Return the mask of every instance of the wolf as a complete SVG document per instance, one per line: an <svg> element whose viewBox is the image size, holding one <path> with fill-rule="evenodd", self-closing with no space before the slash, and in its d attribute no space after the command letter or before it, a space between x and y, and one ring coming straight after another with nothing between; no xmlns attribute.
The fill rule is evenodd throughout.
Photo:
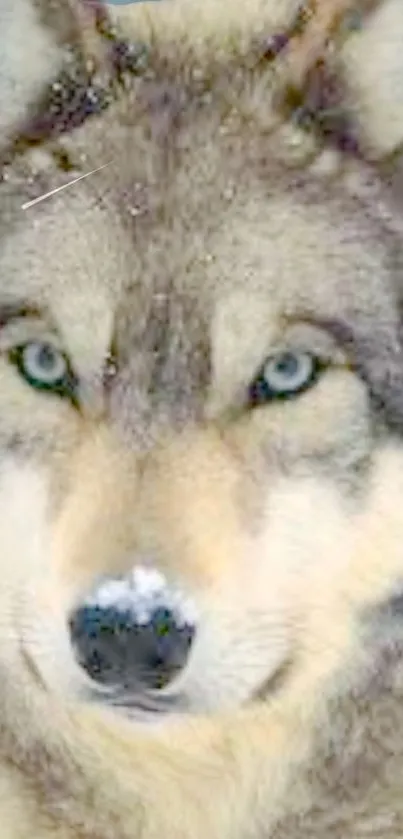
<svg viewBox="0 0 403 839"><path fill-rule="evenodd" d="M232 29L221 51L203 27L189 27L174 42L164 29L150 42L147 69L109 109L73 132L74 152L85 161L89 177L68 187L52 169L26 177L26 159L15 158L0 186L1 460L0 470L1 586L0 774L2 830L6 839L153 839L164 834L169 839L283 839L293 837L400 839L403 831L402 779L402 543L403 451L402 240L400 222L374 171L343 154L339 177L327 176L316 163L317 139L280 119L273 104L277 62L253 62L254 32L248 50ZM69 626L85 597L100 602L105 580L127 588L133 619L128 679L105 685L83 666ZM158 620L163 606L172 649L161 648ZM192 624L188 645L181 644L182 624Z"/></svg>

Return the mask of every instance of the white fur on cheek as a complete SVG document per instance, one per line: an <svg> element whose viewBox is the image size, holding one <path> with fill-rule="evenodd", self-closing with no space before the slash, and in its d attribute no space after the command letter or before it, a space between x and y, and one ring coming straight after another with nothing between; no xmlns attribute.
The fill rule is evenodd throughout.
<svg viewBox="0 0 403 839"><path fill-rule="evenodd" d="M63 592L59 591L53 559L52 542L52 530L48 512L48 481L45 470L34 464L22 464L11 458L2 462L0 470L0 531L2 584L0 588L0 657L7 666L19 669L19 677L23 678L20 654L23 649L49 688L65 693L67 689L78 691L87 680L75 661L70 642L66 615L63 609Z"/></svg>
<svg viewBox="0 0 403 839"><path fill-rule="evenodd" d="M191 708L206 709L235 706L247 700L263 688L268 688L271 679L295 652L303 622L311 607L312 591L317 596L322 585L332 585L343 564L348 562L351 533L347 516L336 490L318 479L303 479L291 481L287 479L271 489L267 504L267 514L260 531L245 549L243 562L233 566L230 579L220 581L220 586L213 599L208 598L187 666L171 688L182 693Z"/></svg>
<svg viewBox="0 0 403 839"><path fill-rule="evenodd" d="M43 560L43 553L49 543L46 524L47 498L46 476L33 466L22 465L13 459L5 458L0 469L0 523L2 575L4 583L0 590L0 598L7 598L10 589L15 581L22 579L25 571L36 568Z"/></svg>
<svg viewBox="0 0 403 839"><path fill-rule="evenodd" d="M35 577L44 561L44 555L49 546L50 540L46 536L46 519L47 495L44 475L32 466L22 465L13 459L6 459L1 463L0 474L0 534L1 550L0 555L2 583L0 590L0 644L1 654L13 655L14 647L12 640L17 641L18 605L28 579Z"/></svg>

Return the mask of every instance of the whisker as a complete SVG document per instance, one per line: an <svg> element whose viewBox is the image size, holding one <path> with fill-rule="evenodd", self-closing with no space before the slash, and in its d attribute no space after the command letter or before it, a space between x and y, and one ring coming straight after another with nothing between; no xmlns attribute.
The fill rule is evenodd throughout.
<svg viewBox="0 0 403 839"><path fill-rule="evenodd" d="M108 162L90 171L79 176L65 184L62 185L23 204L22 206L22 210L25 210L31 207L52 196L68 187L69 187L97 172L98 172L108 166L113 161L108 161Z"/></svg>

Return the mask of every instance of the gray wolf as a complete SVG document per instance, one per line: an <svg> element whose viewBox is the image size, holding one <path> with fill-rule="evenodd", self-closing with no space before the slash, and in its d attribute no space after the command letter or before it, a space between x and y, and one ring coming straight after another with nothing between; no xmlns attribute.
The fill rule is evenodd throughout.
<svg viewBox="0 0 403 839"><path fill-rule="evenodd" d="M360 837L371 831L384 839L400 839L403 831L402 778L402 497L403 352L401 335L402 267L401 233L374 174L356 162L342 164L337 179L312 166L316 140L288 126L298 145L285 143L284 126L272 106L276 68L249 62L244 40L232 36L220 53L209 29L191 27L174 42L163 29L150 43L148 70L101 116L82 125L70 140L89 170L109 163L91 177L24 210L27 202L61 183L53 170L26 176L26 160L15 159L0 187L1 364L0 481L1 552L0 769L2 831L6 838L108 839L320 837ZM177 672L162 685L149 684L139 648L133 642L131 687L99 685L78 663L68 630L71 613L106 578L120 577L134 567L160 574L167 593L176 589L195 605L193 638Z"/></svg>

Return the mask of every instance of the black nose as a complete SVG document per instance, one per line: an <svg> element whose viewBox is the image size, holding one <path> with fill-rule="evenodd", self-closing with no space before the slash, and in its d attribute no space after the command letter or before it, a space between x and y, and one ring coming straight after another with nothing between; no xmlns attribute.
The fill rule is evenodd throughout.
<svg viewBox="0 0 403 839"><path fill-rule="evenodd" d="M161 576L143 569L136 569L129 579L106 582L85 602L75 610L70 619L70 628L73 644L79 662L92 678L106 685L113 685L128 690L157 689L167 685L185 665L195 630L195 620L189 605L180 595L169 587ZM147 593L146 580L153 573L155 582Z"/></svg>

